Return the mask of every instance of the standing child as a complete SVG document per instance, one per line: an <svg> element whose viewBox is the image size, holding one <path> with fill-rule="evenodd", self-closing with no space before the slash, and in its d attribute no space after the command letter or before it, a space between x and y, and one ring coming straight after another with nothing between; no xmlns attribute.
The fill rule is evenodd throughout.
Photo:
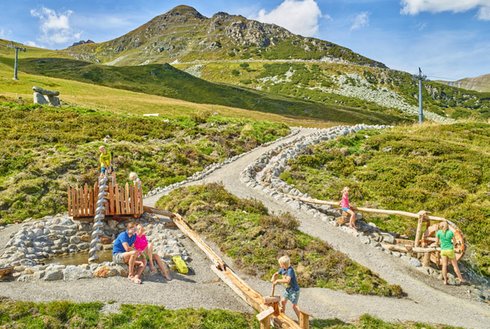
<svg viewBox="0 0 490 329"><path fill-rule="evenodd" d="M129 180L133 182L134 186L138 188L138 189L141 188L142 184L142 183L138 176L136 172L131 172L129 175Z"/></svg>
<svg viewBox="0 0 490 329"><path fill-rule="evenodd" d="M349 227L356 229L356 216L354 212L351 208L349 201L349 197L348 195L349 191L349 187L344 187L342 191L342 198L340 204L342 211L346 212L351 215L350 216Z"/></svg>
<svg viewBox="0 0 490 329"><path fill-rule="evenodd" d="M286 289L283 295L281 302L281 312L285 312L287 300L291 301L293 309L299 320L300 314L298 303L300 292L300 287L299 287L294 269L290 266L290 258L286 255L279 258L278 263L279 261L280 268L278 272L274 273L271 280L274 286L278 283L283 283L286 285ZM277 279L277 277L280 273L283 277L282 279Z"/></svg>
<svg viewBox="0 0 490 329"><path fill-rule="evenodd" d="M462 284L466 284L466 282L462 277L458 265L454 250L454 246L452 241L454 237L454 233L449 229L447 221L443 221L440 225L440 229L436 233L436 245L440 243L441 249L442 269L442 273L444 284L447 285L448 281L447 272L448 260L450 261L461 285Z"/></svg>
<svg viewBox="0 0 490 329"><path fill-rule="evenodd" d="M110 151L106 150L105 146L100 146L99 149L100 155L99 160L101 168L101 174L110 174L112 171L112 156Z"/></svg>

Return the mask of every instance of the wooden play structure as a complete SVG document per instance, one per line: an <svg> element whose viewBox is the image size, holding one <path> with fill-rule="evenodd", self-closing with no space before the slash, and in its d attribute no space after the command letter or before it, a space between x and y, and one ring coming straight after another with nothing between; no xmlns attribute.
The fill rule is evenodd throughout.
<svg viewBox="0 0 490 329"><path fill-rule="evenodd" d="M284 313L279 312L279 297L271 296L264 297L258 292L253 289L232 270L228 266L221 257L214 252L202 239L185 221L180 215L167 211L145 206L144 208L145 212L161 215L170 218L176 226L200 248L213 263L211 266L212 271L252 308L259 312L256 316L260 324L260 329L269 329L272 323L276 328L291 329L309 329L309 314L302 310L300 312L300 319L299 324Z"/></svg>
<svg viewBox="0 0 490 329"><path fill-rule="evenodd" d="M136 218L143 214L143 196L142 189L135 186L130 186L127 182L123 187L116 184L109 183L106 197L107 203L105 211L105 216L132 216ZM93 218L96 213L96 204L98 199L99 187L96 182L92 187L86 184L82 187L68 187L68 212L74 219Z"/></svg>
<svg viewBox="0 0 490 329"><path fill-rule="evenodd" d="M444 218L435 216L430 216L428 212L422 211L415 213L393 210L376 209L360 207L351 207L355 212L368 213L387 215L395 215L417 219L417 226L414 240L400 238L396 238L394 243L382 243L383 248L393 251L406 253L419 258L424 266L428 266L431 262L440 267L441 265L439 249L435 244L436 240L435 236L441 221L447 221L450 229L454 234L455 243L454 248L457 260L461 259L465 252L466 248L464 236L461 230L452 222ZM338 201L327 201L310 198L303 198L290 195L288 196L307 203L333 206L340 209ZM348 222L347 217L349 216L346 212L342 212L342 216L337 223L341 224Z"/></svg>

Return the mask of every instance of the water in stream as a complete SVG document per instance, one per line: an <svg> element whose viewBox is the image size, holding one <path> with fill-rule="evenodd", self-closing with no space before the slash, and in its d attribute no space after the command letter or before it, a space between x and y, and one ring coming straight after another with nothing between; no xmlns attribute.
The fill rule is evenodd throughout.
<svg viewBox="0 0 490 329"><path fill-rule="evenodd" d="M71 253L66 255L62 255L49 258L43 261L43 263L48 264L72 265L87 264L89 256L88 251L84 252ZM107 261L112 261L112 250L102 250L97 253L99 259L94 263L101 263Z"/></svg>

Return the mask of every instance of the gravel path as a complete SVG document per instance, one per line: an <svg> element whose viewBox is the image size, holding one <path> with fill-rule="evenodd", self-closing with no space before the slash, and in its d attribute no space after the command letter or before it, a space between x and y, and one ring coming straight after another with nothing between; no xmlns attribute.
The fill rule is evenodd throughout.
<svg viewBox="0 0 490 329"><path fill-rule="evenodd" d="M174 280L167 282L158 274L146 275L142 285L132 283L125 277L114 277L103 279L83 279L75 282L67 281L0 282L1 295L17 300L34 301L68 300L78 302L88 302L92 301L113 302L129 304L154 304L163 305L169 309L190 308L225 309L242 312L252 312L251 308L237 297L235 293L224 284L210 269L211 264L208 259L193 242L186 238L181 240L193 259L189 264L195 274L185 276L173 273Z"/></svg>
<svg viewBox="0 0 490 329"><path fill-rule="evenodd" d="M265 147L260 147L215 171L204 179L189 184L200 184L221 181L230 192L242 198L254 198L260 200L272 212L290 211L301 223L300 229L304 232L328 242L336 249L347 254L350 258L367 267L392 284L399 284L409 297L401 299L354 295L322 288L303 288L299 305L317 318L338 318L344 321L353 321L363 314L367 313L389 321L420 321L475 328L490 328L490 306L467 299L464 287L445 287L439 282L421 274L398 259L361 243L357 238L332 226L314 219L307 213L302 210L297 210L241 183L239 176L246 166L277 145L275 143ZM35 282L31 283L11 282L0 283L1 295L21 300L31 300L40 301L64 299L76 301L117 301L121 303L143 303L160 304L173 309L191 307L217 308L248 312L252 311L224 284L209 270L210 262L190 241L186 240L186 247L194 260L190 264L194 269L196 275L177 278L169 283L153 278L148 278L141 287L130 283L126 278L93 279L74 282ZM270 283L243 275L242 277L253 287L266 296L270 291ZM8 240L10 233L18 229L18 225L8 227L0 231L0 245L4 245ZM284 142L313 133L315 129L301 129L298 135L282 140ZM145 198L145 205L154 206L156 202L163 194Z"/></svg>
<svg viewBox="0 0 490 329"><path fill-rule="evenodd" d="M366 313L379 317L385 320L420 321L476 328L490 328L490 306L471 300L465 296L467 288L454 286L444 287L440 282L420 273L400 260L381 251L363 244L354 236L313 218L304 211L291 208L286 204L247 186L240 181L239 176L246 166L277 145L273 144L266 147L261 147L214 172L202 180L190 183L191 185L219 182L223 183L228 191L242 198L254 198L260 200L272 212L290 211L301 223L300 230L325 241L357 262L370 269L392 284L398 284L408 294L408 298L400 299L367 296L349 295L341 292L320 288L303 288L299 305L313 314L317 318L327 318L336 317L342 320L351 321ZM270 284L253 278L246 278L253 287L264 294L269 294ZM302 129L298 135L291 137L291 139L312 134L315 129ZM161 195L156 195L146 200L145 205L153 206ZM288 138L281 142L289 142Z"/></svg>

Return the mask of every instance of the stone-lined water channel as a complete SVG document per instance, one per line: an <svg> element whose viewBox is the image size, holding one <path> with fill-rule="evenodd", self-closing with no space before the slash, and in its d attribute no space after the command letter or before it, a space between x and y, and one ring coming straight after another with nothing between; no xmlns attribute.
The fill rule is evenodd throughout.
<svg viewBox="0 0 490 329"><path fill-rule="evenodd" d="M14 279L18 281L45 280L43 281L63 280L67 281L94 277L127 276L127 266L114 264L111 257L112 243L119 233L125 230L127 220L118 221L111 219L106 220L102 230L103 234L100 240L102 244L101 258L98 263L88 264L88 251L90 243L92 228L92 223L80 222L72 219L66 215L47 216L40 220L24 223L18 232L14 233L6 245L3 253L0 258L0 268L13 267L14 272L8 279ZM134 221L144 224L148 240L154 244L154 251L169 262L172 256L179 255L185 260L189 260L189 256L180 240L184 238L184 234L170 224L171 220L161 216L145 213L142 217Z"/></svg>

